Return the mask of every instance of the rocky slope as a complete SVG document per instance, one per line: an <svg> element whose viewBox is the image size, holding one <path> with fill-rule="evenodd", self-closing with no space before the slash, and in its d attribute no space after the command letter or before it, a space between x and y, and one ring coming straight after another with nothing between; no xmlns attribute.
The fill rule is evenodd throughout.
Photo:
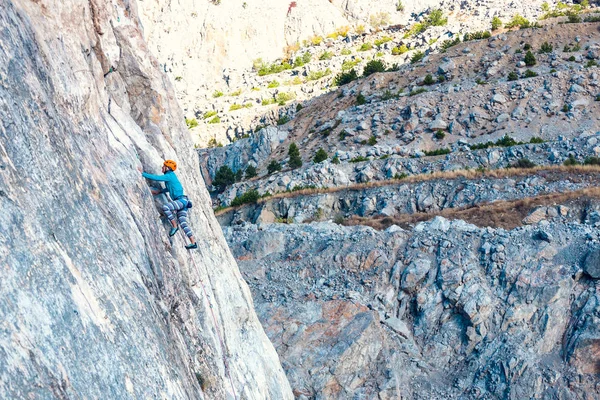
<svg viewBox="0 0 600 400"><path fill-rule="evenodd" d="M287 108L276 105L279 93L293 96L299 103L331 90L333 76L342 70L343 63L356 61L361 70L368 59L380 57L391 63L404 64L413 54L391 55L393 46L407 45L410 50L432 51L439 47L443 40L459 36L468 31L489 29L492 17L497 16L508 22L516 13L532 19L542 15L541 0L527 2L436 0L416 1L330 0L304 0L279 2L190 0L174 2L163 0L145 0L140 2L142 23L150 46L174 84L186 117L199 121L200 126L192 130L196 143L204 148L211 138L225 144L252 131L256 125L277 120L277 115ZM283 59L294 60L309 54L308 64L281 73L258 77L252 63L259 58L268 63ZM442 9L448 20L447 24L430 29L409 39L404 36L414 24L425 21L434 8ZM381 46L373 46L372 50L360 51L361 46L386 37L392 40ZM273 88L272 81L280 82L281 87ZM316 76L327 72L328 76L321 79ZM379 33L381 27L392 28ZM213 114L205 119L206 112ZM342 37L334 32L344 32Z"/></svg>
<svg viewBox="0 0 600 400"><path fill-rule="evenodd" d="M587 223L573 223L559 216L554 220L514 230L481 228L462 222L438 218L407 231L394 226L383 232L363 227L341 227L332 223L247 225L226 228L225 233L244 275L256 296L258 313L279 353L297 398L449 399L520 398L595 398L599 397L597 355L600 339L598 335L598 257L600 253L598 229Z"/></svg>
<svg viewBox="0 0 600 400"><path fill-rule="evenodd" d="M196 170L197 159L172 88L144 41L135 2L83 0L0 1L0 218L0 263L2 270L0 288L0 398L167 398L171 399L212 398L280 399L293 397L277 356L254 313L251 295L238 270L210 208L210 199ZM197 234L199 251L188 253L180 236L168 242L164 223L137 166L156 173L163 158L174 158L179 164L178 174L195 205L190 221Z"/></svg>

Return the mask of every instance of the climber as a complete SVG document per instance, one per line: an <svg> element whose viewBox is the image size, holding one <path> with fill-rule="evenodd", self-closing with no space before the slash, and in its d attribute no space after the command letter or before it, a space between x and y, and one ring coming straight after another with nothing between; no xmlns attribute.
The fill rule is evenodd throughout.
<svg viewBox="0 0 600 400"><path fill-rule="evenodd" d="M155 181L165 182L166 188L162 190L151 190L152 194L156 195L164 193L168 193L173 200L163 205L163 211L172 225L169 235L171 237L175 235L178 230L177 220L189 239L191 243L185 246L188 249L196 249L198 246L193 236L192 231L187 222L187 210L192 207L192 203L184 193L182 186L174 171L178 168L176 162L172 160L167 160L163 162L162 171L163 175L155 175L144 172L139 168L144 178Z"/></svg>

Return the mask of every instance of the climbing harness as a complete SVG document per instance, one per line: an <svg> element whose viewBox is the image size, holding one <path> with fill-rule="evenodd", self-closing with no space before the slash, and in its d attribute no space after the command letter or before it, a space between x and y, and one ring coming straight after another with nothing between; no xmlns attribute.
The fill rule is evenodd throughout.
<svg viewBox="0 0 600 400"><path fill-rule="evenodd" d="M208 294L205 286L201 277L199 269L192 254L190 254L191 259L194 266L198 275L205 297L209 305L214 325L219 341L221 349L225 371L230 381L231 387L233 394L235 400L237 400L237 396L233 382L230 372L229 364L225 352L225 348L224 344L214 312L212 303ZM186 237L182 230L184 241Z"/></svg>

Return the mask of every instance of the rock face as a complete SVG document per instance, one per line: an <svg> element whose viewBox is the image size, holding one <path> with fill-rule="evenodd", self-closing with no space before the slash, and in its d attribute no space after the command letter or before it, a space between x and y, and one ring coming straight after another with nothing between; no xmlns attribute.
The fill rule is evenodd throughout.
<svg viewBox="0 0 600 400"><path fill-rule="evenodd" d="M343 227L330 223L252 225L248 224L225 228L225 235L255 296L257 310L280 355L295 393L310 398L446 399L453 398L595 398L599 397L597 356L600 342L598 304L600 297L596 282L583 275L585 255L598 244L599 231L590 225L575 223L550 223L511 230L481 228L462 222L437 218L407 231L394 226L380 232L364 227ZM539 238L540 231L553 238L551 242ZM270 251L261 251L269 244Z"/></svg>
<svg viewBox="0 0 600 400"><path fill-rule="evenodd" d="M180 399L199 398L222 399L227 398L278 399L292 399L290 388L273 348L254 313L251 295L239 272L210 209L210 200L197 170L197 160L172 88L149 52L141 32L135 2L105 2L94 0L28 1L12 0L0 2L0 214L0 267L0 398L159 398ZM178 174L195 205L190 218L200 247L197 252L187 253L179 236L170 243L147 186L136 169L141 163L147 171L157 172L163 158L174 158L179 164Z"/></svg>

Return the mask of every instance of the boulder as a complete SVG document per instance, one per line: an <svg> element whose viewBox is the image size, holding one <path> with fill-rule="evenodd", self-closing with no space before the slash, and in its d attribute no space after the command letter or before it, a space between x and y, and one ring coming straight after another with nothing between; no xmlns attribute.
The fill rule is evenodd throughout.
<svg viewBox="0 0 600 400"><path fill-rule="evenodd" d="M600 248L595 248L588 253L585 260L583 267L584 272L594 279L600 279Z"/></svg>

